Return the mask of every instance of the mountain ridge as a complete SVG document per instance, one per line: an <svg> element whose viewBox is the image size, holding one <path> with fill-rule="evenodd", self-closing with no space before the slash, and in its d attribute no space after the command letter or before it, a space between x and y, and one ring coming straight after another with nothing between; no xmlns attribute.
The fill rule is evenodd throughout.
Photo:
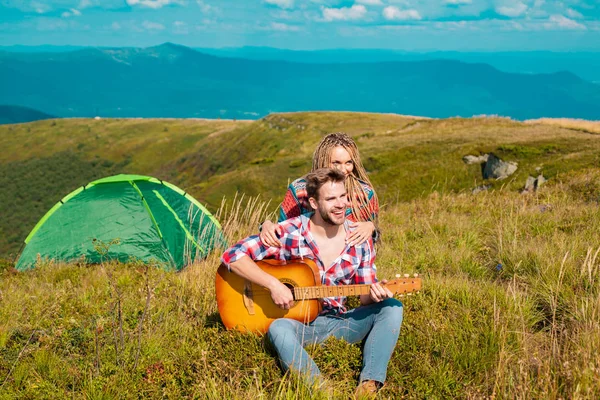
<svg viewBox="0 0 600 400"><path fill-rule="evenodd" d="M467 117L484 114L501 115L521 119L548 117L600 119L600 86L588 82L567 71L545 74L528 74L506 73L488 64L470 63L454 60L391 61L378 63L315 64L228 58L205 54L185 46L167 43L149 48L93 48L64 53L0 53L0 85L7 89L0 93L0 103L22 104L65 117L88 117L98 114L109 117L240 118L259 118L274 112L340 110L406 114L442 118L456 116Z"/></svg>

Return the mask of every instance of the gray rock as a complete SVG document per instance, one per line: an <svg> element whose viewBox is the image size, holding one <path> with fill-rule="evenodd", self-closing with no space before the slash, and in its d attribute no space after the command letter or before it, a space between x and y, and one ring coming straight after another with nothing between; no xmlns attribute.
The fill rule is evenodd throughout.
<svg viewBox="0 0 600 400"><path fill-rule="evenodd" d="M544 176L541 174L536 178L532 177L533 176L528 176L524 187L521 191L521 193L532 193L538 190L538 188L542 185L547 181Z"/></svg>
<svg viewBox="0 0 600 400"><path fill-rule="evenodd" d="M504 179L509 176L513 174L517 169L517 163L513 162L506 162L502 160L496 156L492 153L490 153L486 162L482 169L482 174L484 179L490 179L492 178L498 180Z"/></svg>
<svg viewBox="0 0 600 400"><path fill-rule="evenodd" d="M472 190L472 194L477 194L481 192L489 190L491 187L491 185L482 185L477 187L473 189Z"/></svg>
<svg viewBox="0 0 600 400"><path fill-rule="evenodd" d="M524 188L522 189L522 193L527 193L535 191L535 186L536 178L532 177L533 176L528 176L526 180Z"/></svg>
<svg viewBox="0 0 600 400"><path fill-rule="evenodd" d="M474 164L480 164L485 163L488 159L488 154L484 154L486 155L477 156L471 155L467 155L463 157L463 162L464 162L469 165Z"/></svg>

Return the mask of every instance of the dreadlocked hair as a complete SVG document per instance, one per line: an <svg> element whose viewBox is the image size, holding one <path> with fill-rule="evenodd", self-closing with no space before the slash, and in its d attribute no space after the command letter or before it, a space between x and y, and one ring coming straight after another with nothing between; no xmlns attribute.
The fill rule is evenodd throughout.
<svg viewBox="0 0 600 400"><path fill-rule="evenodd" d="M378 204L377 195L373 189L374 202L370 202L360 182L361 180L374 188L363 166L357 146L353 139L348 134L341 132L327 134L317 146L313 155L312 171L322 168L330 168L331 154L334 148L340 146L344 148L349 154L354 164L352 172L345 180L346 189L351 206L352 214L356 221L371 221L378 227L376 213L371 204Z"/></svg>

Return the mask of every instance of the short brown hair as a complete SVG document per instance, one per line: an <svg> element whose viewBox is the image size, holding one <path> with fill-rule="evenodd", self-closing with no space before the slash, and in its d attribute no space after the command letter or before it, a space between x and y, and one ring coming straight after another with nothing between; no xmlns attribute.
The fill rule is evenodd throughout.
<svg viewBox="0 0 600 400"><path fill-rule="evenodd" d="M343 183L346 177L341 171L331 168L321 168L309 173L305 177L307 194L309 198L314 198L318 201L318 191L326 182Z"/></svg>

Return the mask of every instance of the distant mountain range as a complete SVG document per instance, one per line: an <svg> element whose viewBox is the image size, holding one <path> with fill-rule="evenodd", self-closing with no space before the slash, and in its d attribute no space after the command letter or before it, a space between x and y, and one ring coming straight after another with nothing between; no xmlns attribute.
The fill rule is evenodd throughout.
<svg viewBox="0 0 600 400"><path fill-rule="evenodd" d="M245 47L211 48L194 48L200 52L221 57L240 58L259 60L271 60L308 63L346 63L367 62L371 63L397 61L418 61L446 59L474 63L483 63L488 64L504 72L521 73L551 73L563 71L569 71L588 81L600 83L600 52L509 51L495 52L450 51L407 51L388 49L337 49L315 50L293 50L264 47L243 46ZM0 51L32 53L33 52L65 52L90 48L83 46L53 46L49 45L33 46L14 45L12 46L0 46Z"/></svg>
<svg viewBox="0 0 600 400"><path fill-rule="evenodd" d="M52 116L47 114L40 111L25 107L6 105L0 105L0 125L5 124L11 124L29 122L46 119L55 118Z"/></svg>
<svg viewBox="0 0 600 400"><path fill-rule="evenodd" d="M384 49L347 49L307 50L303 51L279 49L266 47L242 47L240 48L196 48L199 52L224 57L231 57L261 60L279 60L292 62L315 63L391 62L398 61L454 60L471 63L483 63L488 64L504 72L519 73L551 73L563 71L569 71L588 81L600 83L600 53L586 52L515 51L511 52L467 52L449 51L413 52Z"/></svg>
<svg viewBox="0 0 600 400"><path fill-rule="evenodd" d="M48 53L0 52L0 103L28 106L59 116L155 117L258 118L273 112L316 110L340 110L395 113L439 117L491 114L523 119L545 117L600 118L600 86L584 80L567 71L545 74L522 74L502 72L490 65L452 60L388 61L365 63L302 63L286 61L224 57L207 54L187 47L167 43L159 46L147 48L86 48L73 51Z"/></svg>

